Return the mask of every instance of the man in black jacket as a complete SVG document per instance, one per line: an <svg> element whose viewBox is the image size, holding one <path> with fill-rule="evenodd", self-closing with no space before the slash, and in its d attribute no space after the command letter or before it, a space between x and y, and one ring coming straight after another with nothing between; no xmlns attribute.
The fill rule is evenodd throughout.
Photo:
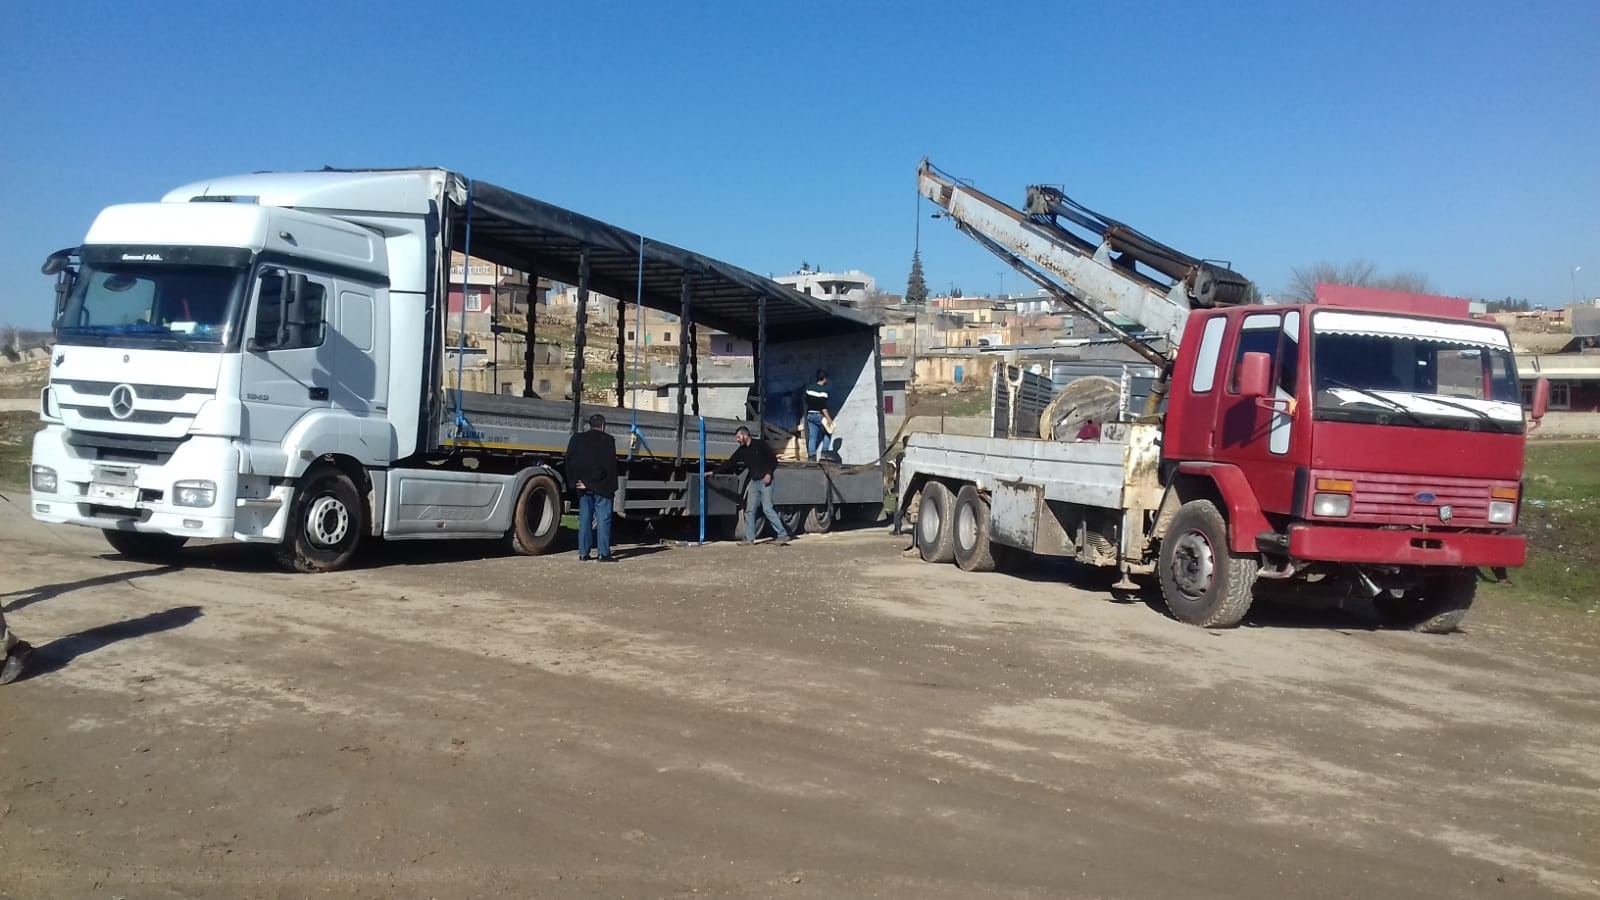
<svg viewBox="0 0 1600 900"><path fill-rule="evenodd" d="M782 546L790 543L790 537L772 504L772 484L778 461L776 453L764 442L754 442L749 429L741 425L735 433L739 448L726 460L713 469L706 472L706 476L730 473L741 467L749 471L749 480L745 504L746 528L743 544L753 543L758 520L758 505L774 529L776 545Z"/></svg>
<svg viewBox="0 0 1600 900"><path fill-rule="evenodd" d="M589 549L597 544L600 562L614 562L610 543L613 502L618 476L615 439L604 431L606 423L603 415L595 414L588 419L589 430L573 435L567 448L565 474L577 496L579 504L578 552L581 560L590 560Z"/></svg>

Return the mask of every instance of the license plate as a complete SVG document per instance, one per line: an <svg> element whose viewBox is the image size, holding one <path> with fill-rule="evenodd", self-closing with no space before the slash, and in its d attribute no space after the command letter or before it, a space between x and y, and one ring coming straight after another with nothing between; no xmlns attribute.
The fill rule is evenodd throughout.
<svg viewBox="0 0 1600 900"><path fill-rule="evenodd" d="M90 486L89 495L94 500L115 504L135 505L139 496L139 488L131 486L95 483Z"/></svg>
<svg viewBox="0 0 1600 900"><path fill-rule="evenodd" d="M127 468L117 468L102 466L95 467L93 483L110 486L131 486L135 484L135 473L133 469Z"/></svg>

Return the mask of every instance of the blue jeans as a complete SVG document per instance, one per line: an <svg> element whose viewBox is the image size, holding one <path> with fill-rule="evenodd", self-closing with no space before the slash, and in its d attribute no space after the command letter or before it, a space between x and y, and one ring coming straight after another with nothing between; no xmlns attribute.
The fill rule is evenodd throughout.
<svg viewBox="0 0 1600 900"><path fill-rule="evenodd" d="M595 546L595 535L591 532L597 532L599 556L604 557L611 556L611 531L613 507L613 497L580 490L579 495L579 511L578 552L581 559L587 557L591 548Z"/></svg>
<svg viewBox="0 0 1600 900"><path fill-rule="evenodd" d="M817 411L808 411L806 415L808 454L808 459L817 460L819 447L823 449L831 449L829 436L824 428L822 412Z"/></svg>
<svg viewBox="0 0 1600 900"><path fill-rule="evenodd" d="M775 538L784 539L789 536L772 502L772 487L763 483L761 479L752 478L749 484L746 499L746 540L754 540L758 522L758 509L763 512L774 530Z"/></svg>

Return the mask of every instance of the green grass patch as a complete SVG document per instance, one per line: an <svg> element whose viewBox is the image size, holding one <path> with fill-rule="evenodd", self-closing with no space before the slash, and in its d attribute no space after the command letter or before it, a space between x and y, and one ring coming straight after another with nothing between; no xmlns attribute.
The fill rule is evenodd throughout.
<svg viewBox="0 0 1600 900"><path fill-rule="evenodd" d="M1509 572L1515 586L1491 586L1495 590L1513 596L1551 604L1588 609L1600 605L1600 440L1564 443L1528 443L1520 528L1527 534L1529 549L1525 567Z"/></svg>
<svg viewBox="0 0 1600 900"><path fill-rule="evenodd" d="M990 397L985 395L962 399L952 404L948 408L946 415L956 417L979 416L988 414L991 408Z"/></svg>
<svg viewBox="0 0 1600 900"><path fill-rule="evenodd" d="M0 412L0 486L12 490L26 490L29 484L29 470L33 435L43 427L35 412Z"/></svg>

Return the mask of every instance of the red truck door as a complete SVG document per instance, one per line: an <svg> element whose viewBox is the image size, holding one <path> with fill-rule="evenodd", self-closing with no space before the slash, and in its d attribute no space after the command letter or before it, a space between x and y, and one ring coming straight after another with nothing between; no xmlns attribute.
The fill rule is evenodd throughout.
<svg viewBox="0 0 1600 900"><path fill-rule="evenodd" d="M1287 513L1292 511L1295 471L1304 453L1301 449L1308 436L1296 427L1297 400L1303 369L1300 334L1302 315L1298 308L1271 312L1252 312L1229 320L1239 324L1227 358L1225 387L1219 394L1217 437L1214 459L1237 465L1249 480L1264 513ZM1238 368L1246 353L1261 352L1271 356L1273 396L1269 401L1243 396L1239 393Z"/></svg>

